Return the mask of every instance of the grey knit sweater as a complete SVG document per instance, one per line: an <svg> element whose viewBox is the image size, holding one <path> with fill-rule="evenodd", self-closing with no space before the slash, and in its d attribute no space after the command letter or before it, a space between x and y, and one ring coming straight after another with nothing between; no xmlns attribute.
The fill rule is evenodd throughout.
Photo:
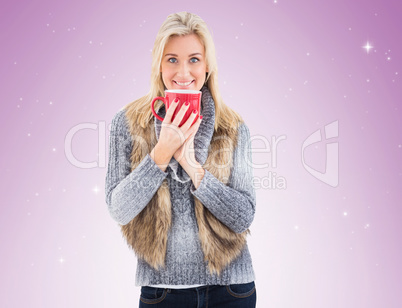
<svg viewBox="0 0 402 308"><path fill-rule="evenodd" d="M113 118L110 133L109 159L105 185L106 201L111 217L118 223L123 225L128 223L147 205L162 183L166 178L170 190L172 209L172 225L168 235L165 269L155 270L142 259L138 259L135 286L158 285L206 285L217 284L221 285L245 283L255 280L251 257L246 243L241 254L221 272L221 276L211 275L204 260L198 233L198 228L194 208L194 196L198 198L220 221L236 232L240 233L246 230L252 223L255 211L255 192L252 182L250 139L248 127L243 123L238 130L238 143L233 156L234 163L229 181L226 186L206 170L198 189L195 189L191 179L173 157L165 172L158 167L148 153L132 173L130 166L130 157L133 144L124 110L120 110ZM203 119L194 141L196 159L202 166L205 162L208 154L208 146L212 138L215 119L215 109L214 102L207 88L203 86L202 95L201 112ZM155 118L155 130L158 139L162 122ZM157 112L164 118L165 112L164 107Z"/></svg>

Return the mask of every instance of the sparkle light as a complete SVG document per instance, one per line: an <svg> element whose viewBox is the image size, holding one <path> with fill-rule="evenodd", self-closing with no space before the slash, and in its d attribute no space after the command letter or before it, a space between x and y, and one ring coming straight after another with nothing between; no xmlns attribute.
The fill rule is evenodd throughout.
<svg viewBox="0 0 402 308"><path fill-rule="evenodd" d="M361 46L366 49L367 53L368 54L371 48L372 50L373 46L372 47L368 41L365 46Z"/></svg>
<svg viewBox="0 0 402 308"><path fill-rule="evenodd" d="M98 187L96 185L95 188L93 190L96 194L100 191Z"/></svg>

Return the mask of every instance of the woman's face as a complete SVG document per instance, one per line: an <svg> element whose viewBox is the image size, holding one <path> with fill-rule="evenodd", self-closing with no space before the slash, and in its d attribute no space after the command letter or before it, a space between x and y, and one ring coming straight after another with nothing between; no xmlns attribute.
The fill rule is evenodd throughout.
<svg viewBox="0 0 402 308"><path fill-rule="evenodd" d="M167 90L177 89L200 90L205 82L207 69L205 58L205 53L204 48L198 36L194 34L182 36L175 36L170 38L165 46L161 62L161 67L162 79Z"/></svg>

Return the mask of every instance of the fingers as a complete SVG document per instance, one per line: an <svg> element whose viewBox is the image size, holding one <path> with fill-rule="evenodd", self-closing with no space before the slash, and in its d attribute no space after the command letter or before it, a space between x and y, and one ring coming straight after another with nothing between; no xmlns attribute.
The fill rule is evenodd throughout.
<svg viewBox="0 0 402 308"><path fill-rule="evenodd" d="M184 135L187 140L190 135L194 135L196 134L198 130L202 120L202 116L200 116L194 124L186 131ZM190 121L186 121L186 122L183 126L185 125ZM190 124L192 123L193 119L191 119Z"/></svg>
<svg viewBox="0 0 402 308"><path fill-rule="evenodd" d="M160 138L165 138L163 139L169 140L169 144L179 146L186 142L186 141L192 137L194 137L200 125L202 116L199 116L198 112L191 112L188 118L180 128L179 126L190 106L190 104L184 104L179 107L179 100L177 97L172 103L169 107L167 111L164 119L162 123L162 128ZM171 120L173 116L177 110L178 107L179 109L173 121Z"/></svg>
<svg viewBox="0 0 402 308"><path fill-rule="evenodd" d="M179 101L179 100L177 97L172 103L170 107L169 107L167 111L163 122L170 124L172 122L171 120L176 109L178 105ZM177 116L176 117L177 119Z"/></svg>
<svg viewBox="0 0 402 308"><path fill-rule="evenodd" d="M188 110L190 103L189 102L185 102L185 103L181 105L180 109L176 115L175 118L172 123L176 125L176 126L180 126L179 125L183 119L184 116Z"/></svg>
<svg viewBox="0 0 402 308"><path fill-rule="evenodd" d="M195 110L192 112L191 113L186 121L181 127L184 131L188 130L192 125L195 125L196 123L195 118L200 116L199 115L198 112ZM194 121L194 124L193 123Z"/></svg>

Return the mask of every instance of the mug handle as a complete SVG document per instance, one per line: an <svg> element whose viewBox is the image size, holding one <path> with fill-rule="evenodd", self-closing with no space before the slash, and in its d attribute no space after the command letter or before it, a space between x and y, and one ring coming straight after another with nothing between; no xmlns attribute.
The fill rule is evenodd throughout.
<svg viewBox="0 0 402 308"><path fill-rule="evenodd" d="M154 102L157 100L161 100L165 105L166 106L165 98L163 97L157 97L153 99L151 103L151 108L154 115L156 117L161 121L165 120L163 119L165 118L160 117L155 111L154 106Z"/></svg>

